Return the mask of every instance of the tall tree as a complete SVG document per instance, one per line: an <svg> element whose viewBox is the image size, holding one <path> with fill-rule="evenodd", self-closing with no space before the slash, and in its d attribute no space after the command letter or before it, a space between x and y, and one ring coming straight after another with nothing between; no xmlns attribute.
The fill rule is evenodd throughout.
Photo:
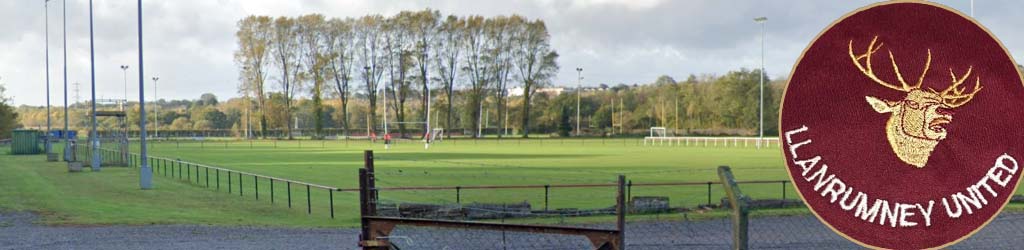
<svg viewBox="0 0 1024 250"><path fill-rule="evenodd" d="M411 22L411 35L415 45L412 52L416 60L419 71L419 78L421 81L421 118L425 121L429 120L429 112L428 108L432 96L428 95L430 86L429 81L428 71L430 64L430 53L434 52L430 49L434 45L434 41L438 35L440 12L428 9L413 14L413 18ZM424 133L420 136L426 136L430 127L428 123L424 123L422 127Z"/></svg>
<svg viewBox="0 0 1024 250"><path fill-rule="evenodd" d="M489 45L488 56L490 60L490 77L494 84L494 95L496 103L496 118L500 124L506 118L507 92L507 85L512 67L510 52L512 44L510 39L515 29L522 28L521 26L524 22L522 17L515 15L510 17L500 16L490 19L485 23ZM503 133L497 133L500 139ZM505 127L504 123L501 127Z"/></svg>
<svg viewBox="0 0 1024 250"><path fill-rule="evenodd" d="M299 70L298 55L298 42L295 38L297 35L297 27L295 19L287 17L279 17L274 21L271 47L275 58L275 64L281 69L281 73L279 81L284 100L285 130L289 139L293 139L291 128L292 128L293 100L300 83L297 79Z"/></svg>
<svg viewBox="0 0 1024 250"><path fill-rule="evenodd" d="M297 31L302 61L305 65L306 70L304 74L311 84L311 90L315 137L319 138L323 136L322 132L324 123L324 117L322 95L322 87L326 77L325 72L328 65L331 61L327 51L327 45L325 37L327 32L327 25L325 17L319 14L301 15L297 20Z"/></svg>
<svg viewBox="0 0 1024 250"><path fill-rule="evenodd" d="M466 27L463 48L467 53L465 59L465 70L470 78L469 81L470 88L468 94L473 128L475 128L474 137L478 137L482 136L482 106L490 81L488 72L491 66L488 53L488 46L487 31L485 27L485 18L481 16L471 16L466 19Z"/></svg>
<svg viewBox="0 0 1024 250"><path fill-rule="evenodd" d="M531 99L539 87L549 84L552 76L557 73L559 67L556 61L558 57L558 53L552 50L549 43L550 37L546 29L545 23L541 20L536 20L531 22L527 22L523 29L517 30L522 33L515 36L515 47L513 51L518 73L523 85L522 126L524 138L529 136Z"/></svg>
<svg viewBox="0 0 1024 250"><path fill-rule="evenodd" d="M11 138L13 129L17 127L18 115L10 104L11 99L6 94L6 89L2 83L0 83L0 139Z"/></svg>
<svg viewBox="0 0 1024 250"><path fill-rule="evenodd" d="M349 136L349 125L348 104L350 96L350 92L349 83L350 81L354 56L353 54L354 38L353 26L354 20L350 19L332 19L328 21L328 30L326 40L329 53L332 59L329 69L335 82L335 88L341 104L341 123L343 134Z"/></svg>
<svg viewBox="0 0 1024 250"><path fill-rule="evenodd" d="M406 122L405 104L410 93L410 84L407 80L408 73L411 67L412 58L409 40L410 36L410 27L412 23L413 13L407 11L403 11L387 21L384 29L385 35L385 42L388 55L386 59L389 68L390 92L386 91L385 94L390 93L390 106L394 112L399 131L402 137L407 137L405 120Z"/></svg>
<svg viewBox="0 0 1024 250"><path fill-rule="evenodd" d="M456 80L459 70L459 64L466 23L465 20L450 14L440 25L436 43L433 47L435 51L435 64L446 98L447 112L445 125L446 129L452 128L452 116L454 112L454 108L453 104L455 95L454 90ZM450 133L445 134L450 138Z"/></svg>
<svg viewBox="0 0 1024 250"><path fill-rule="evenodd" d="M376 134L377 130L376 125L377 91L381 79L385 70L383 62L387 53L384 48L384 44L382 30L385 20L383 16L377 15L371 15L362 17L356 21L354 28L356 40L356 49L359 61L359 65L362 66L362 76L365 82L365 87L367 92L368 110L368 124L372 133Z"/></svg>
<svg viewBox="0 0 1024 250"><path fill-rule="evenodd" d="M240 91L251 94L257 98L257 105L260 112L260 126L261 136L265 139L267 134L266 95L266 90L265 83L267 76L267 66L273 32L272 31L273 22L271 18L266 16L249 16L237 22L239 30L235 33L238 40L239 49L235 54L235 61L242 66L241 78L243 78Z"/></svg>

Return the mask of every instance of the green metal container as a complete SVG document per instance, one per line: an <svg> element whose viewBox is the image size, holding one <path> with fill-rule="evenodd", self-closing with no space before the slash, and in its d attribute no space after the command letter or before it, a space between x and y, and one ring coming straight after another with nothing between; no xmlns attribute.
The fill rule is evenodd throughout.
<svg viewBox="0 0 1024 250"><path fill-rule="evenodd" d="M35 154L39 154L43 152L40 146L41 142L40 135L41 137L41 132L37 130L14 130L12 134L11 150L11 154L20 155Z"/></svg>

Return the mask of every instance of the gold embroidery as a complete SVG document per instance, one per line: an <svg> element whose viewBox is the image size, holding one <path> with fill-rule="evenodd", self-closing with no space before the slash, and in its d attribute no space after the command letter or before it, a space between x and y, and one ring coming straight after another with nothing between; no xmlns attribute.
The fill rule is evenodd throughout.
<svg viewBox="0 0 1024 250"><path fill-rule="evenodd" d="M951 68L952 85L942 91L936 91L932 89L921 90L922 83L930 67L931 59L931 49L927 51L927 57L922 73L915 84L909 84L905 82L891 49L888 53L892 66L900 85L891 84L878 78L873 72L871 56L882 47L882 42L876 46L878 37L874 36L865 53L857 55L853 51L853 40L849 41L849 55L856 67L867 77L882 86L895 90L907 93L906 97L902 100L896 101L884 100L870 96L865 97L867 101L877 113L891 113L890 117L886 124L886 130L887 138L893 151L901 161L919 168L924 167L938 142L946 138L946 129L942 127L952 121L952 114L950 110L961 106L970 101L982 88L980 84L980 77L976 77L975 85L972 92L965 94L967 88L959 86L973 73L973 66L969 67L962 77L957 77Z"/></svg>

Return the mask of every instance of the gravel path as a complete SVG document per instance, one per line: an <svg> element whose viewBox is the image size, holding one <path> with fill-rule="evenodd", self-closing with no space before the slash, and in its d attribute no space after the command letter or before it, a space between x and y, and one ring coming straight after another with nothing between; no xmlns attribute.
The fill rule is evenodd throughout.
<svg viewBox="0 0 1024 250"><path fill-rule="evenodd" d="M38 217L29 213L0 212L0 249L357 249L358 229L310 229L181 225L70 227L41 226L33 223ZM582 237L471 230L400 227L394 230L392 242L404 249L590 249L589 243ZM696 222L666 222L632 223L626 226L627 249L728 249L731 232L726 219ZM754 249L862 249L856 245L834 234L812 216L802 216L757 218L750 221L750 247ZM957 245L951 249L1013 249L1024 245L1024 213L1003 214L975 236Z"/></svg>

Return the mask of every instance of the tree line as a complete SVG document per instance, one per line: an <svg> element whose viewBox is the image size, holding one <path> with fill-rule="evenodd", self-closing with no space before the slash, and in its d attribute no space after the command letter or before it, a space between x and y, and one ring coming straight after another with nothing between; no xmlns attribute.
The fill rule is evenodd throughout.
<svg viewBox="0 0 1024 250"><path fill-rule="evenodd" d="M543 20L531 20L518 15L490 17L442 15L437 11L428 9L420 11L402 11L392 16L370 15L354 18L330 18L317 14L289 17L250 16L238 21L236 61L240 67L241 93L254 99L259 129L264 131L275 126L290 131L295 114L297 98L309 98L315 134L320 137L330 115L325 109L325 99L334 99L339 103L337 124L347 136L351 129L353 99L364 101L368 127L371 133L378 133L378 102L384 101L383 112L393 115L400 133L406 135L407 124L426 130L429 109L421 108L411 115L413 103L426 108L435 98L445 110L444 127L455 127L456 102L466 102L473 107L468 114L473 127L482 127L485 100L492 97L497 103L499 120L504 119L508 99L506 90L512 85L524 88L520 124L523 136L529 136L532 98L537 89L551 84L551 79L558 70L557 53L550 47L550 37ZM284 121L281 125L271 121L274 116ZM435 88L441 93L430 93Z"/></svg>
<svg viewBox="0 0 1024 250"><path fill-rule="evenodd" d="M20 127L18 122L19 118L18 113L16 113L14 107L11 106L10 102L12 101L11 98L6 95L6 89L4 85L0 82L0 139L4 139L11 138L12 134L12 131L16 128Z"/></svg>
<svg viewBox="0 0 1024 250"><path fill-rule="evenodd" d="M236 35L238 46L234 59L239 68L239 97L219 101L210 93L193 100L158 100L147 105L151 127L163 130L230 130L240 136L245 128L253 128L259 136L281 135L292 136L296 127L313 136L382 134L384 112L402 136L411 137L425 134L428 118L433 127L445 128L451 134L528 136L532 133L569 135L576 125L577 90L554 87L551 78L558 72L557 53L550 47L550 37L544 22L516 15L491 17L442 15L434 10L400 12L391 16L373 15L351 18L330 18L317 14L289 17L248 16L238 21ZM758 82L761 71L738 69L722 75L692 75L680 81L664 75L650 82L602 84L598 87L580 90L580 133L587 135L645 134L653 126L668 127L675 135L756 135L760 120L758 116ZM785 81L766 80L764 121L766 134L775 134L779 100ZM21 106L17 110L19 123L25 127L45 128L46 113L42 107ZM85 128L85 103L71 105L71 125L75 128ZM137 129L139 109L135 102L127 109L130 128ZM53 109L53 122L62 124L62 111ZM113 126L114 122L100 119L101 129Z"/></svg>
<svg viewBox="0 0 1024 250"><path fill-rule="evenodd" d="M690 75L684 81L662 76L649 82L632 84L603 84L582 90L580 99L581 133L586 136L631 136L647 134L650 127L666 127L672 135L756 135L760 121L758 115L759 92L759 70L740 69L721 75ZM256 102L242 96L220 101L215 95L206 93L193 100L158 100L147 104L149 128L199 134L204 131L220 131L219 135L230 134L243 137L248 126L252 129L251 134L261 136L285 136L297 131L284 132L285 126L298 127L305 136L315 132L315 103L311 98L301 96L294 99L292 119L285 118L283 110L273 109L266 118L269 131L259 131L259 115L255 112ZM499 100L493 94L482 99L482 109L469 98L457 98L450 113L445 109L435 109L432 115L438 118L451 116L451 126L447 126L445 119L431 119L433 127L444 127L450 134L522 135L528 129L536 133L565 136L574 134L577 99L575 90L552 87L540 88L532 99L534 109L530 110L531 123L528 128L514 121L521 121L524 114L510 111L522 110L525 98L520 95L505 95L507 108L498 109ZM380 126L372 124L368 98L365 94L355 94L349 99L348 129L342 129L344 118L341 101L336 98L324 100L322 108L324 126L321 132L328 135L367 135ZM786 80L772 80L766 78L764 123L766 135L777 135L778 110ZM17 108L17 121L26 127L45 129L46 121L45 107L22 106ZM69 110L72 129L88 129L88 102L72 104ZM130 130L137 130L140 115L137 103L132 102L126 110ZM63 110L56 106L50 113L56 130L63 127ZM283 94L273 92L273 97L268 98L271 107L284 107ZM98 119L101 131L116 128L116 121L110 118ZM413 103L409 105L408 112L415 114L425 112L425 105ZM454 90L455 96L466 96L473 90L467 88ZM431 102L435 107L444 105L447 98L436 98ZM99 110L115 110L119 107L100 105ZM482 120L475 119L473 111L482 112ZM426 132L419 128L408 128L410 133ZM433 91L442 91L441 87L435 86ZM160 133L165 137L171 133ZM393 118L396 114L388 113Z"/></svg>

